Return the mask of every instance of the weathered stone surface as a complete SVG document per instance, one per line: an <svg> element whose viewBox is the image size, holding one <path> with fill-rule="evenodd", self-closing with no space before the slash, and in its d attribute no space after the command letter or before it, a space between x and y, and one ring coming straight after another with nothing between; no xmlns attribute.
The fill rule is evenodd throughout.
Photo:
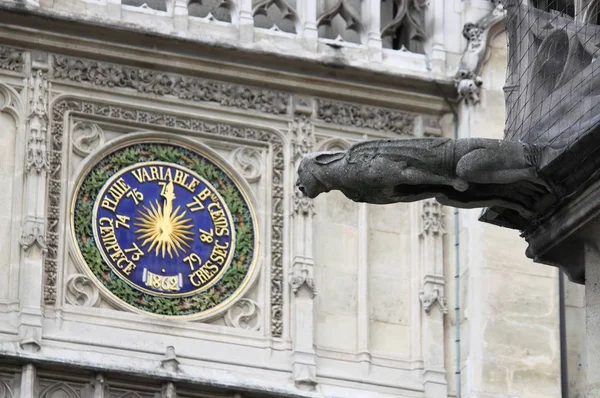
<svg viewBox="0 0 600 398"><path fill-rule="evenodd" d="M400 202L409 202L435 197L440 203L467 208L498 206L515 210L524 217L531 218L536 214L536 203L547 191L543 180L539 178L536 171L539 148L518 143L478 138L453 140L448 138L423 138L410 140L387 140L373 141L356 144L347 151L316 153L305 156L298 169L297 188L311 198L332 190L340 190L353 201L380 204Z"/></svg>

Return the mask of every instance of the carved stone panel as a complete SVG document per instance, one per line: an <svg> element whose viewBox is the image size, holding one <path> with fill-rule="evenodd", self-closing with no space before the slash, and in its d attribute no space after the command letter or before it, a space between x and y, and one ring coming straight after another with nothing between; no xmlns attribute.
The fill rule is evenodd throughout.
<svg viewBox="0 0 600 398"><path fill-rule="evenodd" d="M64 140L63 115L68 111L74 111L84 115L108 117L116 121L152 126L153 131L161 126L176 127L184 131L195 131L213 135L250 140L262 143L270 144L271 173L270 177L271 206L270 213L273 217L270 221L271 251L270 305L271 335L278 337L283 333L283 300L282 296L283 284L282 254L283 246L283 169L284 165L283 146L280 136L269 131L237 127L221 123L210 122L195 118L184 117L86 101L64 99L54 104L52 111L52 135L51 172L48 220L48 254L45 259L47 275L55 275L59 245L58 227L61 217L58 199L64 191L61 175L63 166L62 149ZM256 163L259 159L256 153L252 151L239 155L238 160L243 160L246 167L242 166L241 171L245 170L246 177L251 180L257 177L256 169L261 167ZM45 288L47 301L54 300L55 282L53 278L48 278ZM94 301L87 298L83 298L85 303ZM79 120L85 120L84 116L78 116Z"/></svg>

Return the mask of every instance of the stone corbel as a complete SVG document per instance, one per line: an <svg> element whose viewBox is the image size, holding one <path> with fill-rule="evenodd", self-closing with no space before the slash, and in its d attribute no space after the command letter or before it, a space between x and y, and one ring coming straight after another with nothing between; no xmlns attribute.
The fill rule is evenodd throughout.
<svg viewBox="0 0 600 398"><path fill-rule="evenodd" d="M427 293L423 290L420 291L419 296L421 302L425 313L429 315L433 306L437 305L443 314L447 314L448 310L446 304L446 300L441 291L440 287L433 287L429 293Z"/></svg>
<svg viewBox="0 0 600 398"><path fill-rule="evenodd" d="M169 372L178 372L180 363L176 355L174 346L168 346L166 350L165 357L161 361L161 367Z"/></svg>
<svg viewBox="0 0 600 398"><path fill-rule="evenodd" d="M305 286L308 290L311 298L314 298L316 294L316 290L313 277L313 272L314 264L310 261L305 260L307 259L296 258L293 266L290 272L289 279L289 283L294 294L297 295L302 287Z"/></svg>
<svg viewBox="0 0 600 398"><path fill-rule="evenodd" d="M47 251L47 248L45 236L45 221L43 218L33 217L28 217L25 221L22 228L22 232L19 241L24 251L27 252L32 246L37 245L44 255Z"/></svg>
<svg viewBox="0 0 600 398"><path fill-rule="evenodd" d="M498 0L491 0L493 8L490 12L475 23L468 23L463 26L463 35L467 40L467 45L463 53L458 70L454 77L454 80L460 97L465 99L468 105L474 105L478 103L480 99L480 89L483 85L483 81L479 75L486 60L489 43L494 36L504 29L503 24L506 14L502 1Z"/></svg>

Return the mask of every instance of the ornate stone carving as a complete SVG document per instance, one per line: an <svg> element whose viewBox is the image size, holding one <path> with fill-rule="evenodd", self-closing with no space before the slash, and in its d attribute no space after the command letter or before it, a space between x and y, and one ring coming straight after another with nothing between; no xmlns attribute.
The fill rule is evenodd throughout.
<svg viewBox="0 0 600 398"><path fill-rule="evenodd" d="M294 190L293 203L294 215L310 216L315 214L314 205L314 201L301 193L298 189Z"/></svg>
<svg viewBox="0 0 600 398"><path fill-rule="evenodd" d="M445 314L448 312L446 304L446 300L442 293L440 288L436 286L432 288L430 292L426 293L422 290L419 295L424 311L428 314L430 313L433 306L437 305L442 313Z"/></svg>
<svg viewBox="0 0 600 398"><path fill-rule="evenodd" d="M53 104L52 112L50 174L47 219L47 236L48 253L45 258L46 283L44 289L44 301L48 304L54 304L56 297L56 273L58 249L58 240L60 213L60 199L63 188L63 179L61 178L64 123L63 118L66 111L74 111L90 115L101 116L151 126L168 126L193 131L270 143L273 155L272 183L271 258L271 294L270 298L271 314L271 336L281 337L283 330L283 217L283 177L284 163L283 142L280 136L270 131L239 127L228 124L212 122L194 118L176 116L158 112L153 112L75 99L63 99Z"/></svg>
<svg viewBox="0 0 600 398"><path fill-rule="evenodd" d="M233 164L242 175L248 182L256 182L261 178L262 170L262 155L260 151L254 148L247 147L243 147L233 151Z"/></svg>
<svg viewBox="0 0 600 398"><path fill-rule="evenodd" d="M536 146L517 142L478 138L460 139L440 138L439 137L403 140L376 140L356 144L346 151L312 153L303 158L298 171L299 177L297 185L301 191L311 198L332 190L339 190L353 201L380 204L403 202L412 202L434 197L440 203L456 207L469 208L498 206L517 211L523 218L532 218L535 214L535 205L542 196L549 192L546 183L537 173L537 157L539 150Z"/></svg>
<svg viewBox="0 0 600 398"><path fill-rule="evenodd" d="M103 130L96 124L89 122L78 122L74 124L71 134L72 134L73 150L79 155L84 157L88 155L103 144L105 139Z"/></svg>
<svg viewBox="0 0 600 398"><path fill-rule="evenodd" d="M290 33L296 33L297 31L296 25L299 25L300 20L296 11L284 0L263 0L253 8L253 16L255 19L255 25L257 25L256 16L263 16L271 25L270 27L264 26L271 29L284 31ZM281 16L281 20L273 20L270 16L269 9L273 7L276 8Z"/></svg>
<svg viewBox="0 0 600 398"><path fill-rule="evenodd" d="M422 222L423 228L423 234L432 234L436 235L444 233L443 222L443 218L442 205L435 200L431 199L423 200Z"/></svg>
<svg viewBox="0 0 600 398"><path fill-rule="evenodd" d="M61 56L54 56L54 79L88 83L101 86L135 89L140 92L163 96L174 96L180 99L197 102L210 102L219 104L223 106L275 114L287 114L291 95L270 90L231 84L185 76L98 62Z"/></svg>
<svg viewBox="0 0 600 398"><path fill-rule="evenodd" d="M295 118L290 122L289 129L291 137L293 150L292 161L295 161L311 151L315 147L316 143L314 132L314 128L310 119L306 114L299 114L293 117Z"/></svg>
<svg viewBox="0 0 600 398"><path fill-rule="evenodd" d="M422 44L427 40L428 36L425 29L424 16L426 8L429 2L428 0L392 0L393 8L395 11L388 23L383 24L381 31L381 38L402 36L399 31L400 28L404 28L406 37L404 39L402 45L410 47L408 50L413 51L422 49Z"/></svg>
<svg viewBox="0 0 600 398"><path fill-rule="evenodd" d="M326 122L341 125L371 129L379 131L387 131L401 135L413 135L413 131L415 115L403 112L374 107L363 105L359 105L321 99L317 99L317 118Z"/></svg>
<svg viewBox="0 0 600 398"><path fill-rule="evenodd" d="M33 168L38 174L43 171L47 171L49 167L47 152L47 144L46 140L48 121L48 87L47 76L42 70L37 70L33 76L29 78L29 112L27 122L28 137L25 170L28 174Z"/></svg>
<svg viewBox="0 0 600 398"><path fill-rule="evenodd" d="M45 239L45 220L42 218L28 217L25 221L22 227L21 237L20 237L19 241L24 251L27 252L30 247L36 244L43 254L47 252L47 247Z"/></svg>
<svg viewBox="0 0 600 398"><path fill-rule="evenodd" d="M260 330L261 325L260 308L257 303L249 299L240 299L237 303L232 306L227 312L225 316L225 321L228 326L238 328L257 331Z"/></svg>
<svg viewBox="0 0 600 398"><path fill-rule="evenodd" d="M354 32L359 35L361 44L366 42L366 31L361 21L361 17L353 7L347 3L347 0L338 0L332 7L319 17L317 23L317 27L326 26L332 26L332 22L335 17L338 16L345 22L345 30L355 31ZM341 41L345 40L342 37L343 31L338 31L335 40Z"/></svg>
<svg viewBox="0 0 600 398"><path fill-rule="evenodd" d="M40 398L81 398L81 389L79 388L76 389L66 383L59 382L49 386L42 390L40 394Z"/></svg>
<svg viewBox="0 0 600 398"><path fill-rule="evenodd" d="M24 68L24 51L10 47L0 46L0 69L8 70L16 72L22 72Z"/></svg>
<svg viewBox="0 0 600 398"><path fill-rule="evenodd" d="M479 93L483 83L482 79L479 75L484 62L489 40L502 28L501 23L505 18L506 13L501 2L497 0L492 0L493 8L488 14L475 23L468 23L463 26L463 35L467 41L467 45L460 62L459 69L454 78L459 95L466 100L468 104L476 105L480 100Z"/></svg>
<svg viewBox="0 0 600 398"><path fill-rule="evenodd" d="M14 394L11 388L8 383L2 380L0 380L0 398L13 398Z"/></svg>
<svg viewBox="0 0 600 398"><path fill-rule="evenodd" d="M194 0L189 2L188 7L188 12L189 16L202 18L209 21L217 20L223 22L232 22L232 14L236 8L235 3L231 0Z"/></svg>
<svg viewBox="0 0 600 398"><path fill-rule="evenodd" d="M88 307L97 307L100 301L99 291L95 285L87 276L79 274L73 274L66 280L66 292L65 296L67 302L72 305Z"/></svg>
<svg viewBox="0 0 600 398"><path fill-rule="evenodd" d="M290 285L293 293L298 295L298 291L305 285L310 293L311 299L316 295L316 290L314 282L313 273L313 265L307 261L302 261L302 259L296 259L290 271L289 280Z"/></svg>

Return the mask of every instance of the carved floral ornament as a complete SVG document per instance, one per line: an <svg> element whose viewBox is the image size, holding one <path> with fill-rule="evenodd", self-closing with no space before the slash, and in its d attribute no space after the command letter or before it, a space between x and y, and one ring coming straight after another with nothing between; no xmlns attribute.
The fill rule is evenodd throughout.
<svg viewBox="0 0 600 398"><path fill-rule="evenodd" d="M17 72L22 72L24 68L24 51L19 49L12 48L10 47L0 46L0 69L2 69Z"/></svg>
<svg viewBox="0 0 600 398"><path fill-rule="evenodd" d="M139 92L163 96L171 95L186 101L217 103L222 106L251 110L274 114L287 114L290 101L290 95L270 90L231 84L215 81L179 75L98 62L62 56L54 56L54 79L87 83L99 86L135 89Z"/></svg>

